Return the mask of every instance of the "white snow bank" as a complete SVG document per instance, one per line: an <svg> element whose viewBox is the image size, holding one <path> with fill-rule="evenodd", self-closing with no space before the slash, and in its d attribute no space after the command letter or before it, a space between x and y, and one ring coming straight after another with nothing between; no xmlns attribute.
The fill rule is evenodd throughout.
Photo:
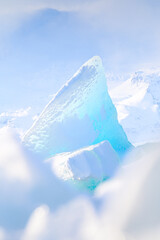
<svg viewBox="0 0 160 240"><path fill-rule="evenodd" d="M122 168L117 175L114 180L107 183L102 184L97 190L97 195L102 201L102 217L106 225L110 224L114 226L123 232L124 236L129 240L136 239L140 240L145 239L149 240L152 239L158 239L158 235L160 231L160 204L159 206L160 198L160 190L159 186L160 176L160 144L149 144L133 152L133 155L128 156L128 160Z"/></svg>
<svg viewBox="0 0 160 240"><path fill-rule="evenodd" d="M28 235L32 240L53 240L51 239L58 240L81 240L94 239L92 240L100 239L100 232L97 231L99 227L98 219L94 208L92 204L88 199L83 197L80 197L75 200L64 206L61 210L54 213L44 211L43 206L35 210L31 216L27 227L24 231L22 238L22 240L27 240ZM46 222L45 223L42 228L37 228L42 222ZM43 215L39 212L41 211L45 212L43 214Z"/></svg>
<svg viewBox="0 0 160 240"><path fill-rule="evenodd" d="M7 127L3 127L5 128L0 129L0 180L4 179L12 182L17 180L23 182L28 182L28 183L32 181L32 177L31 170L28 163L27 164L27 159L25 155L21 145L20 140L14 131L14 130Z"/></svg>
<svg viewBox="0 0 160 240"><path fill-rule="evenodd" d="M152 240L150 239L158 240L160 231L160 209L159 205L160 199L160 190L159 186L160 172L160 154L159 145L155 146L152 145L142 148L132 155L121 169L115 178L109 182L103 183L98 189L92 201L84 197L79 197L67 204L57 211L53 212L51 211L44 214L39 214L39 217L35 217L35 211L33 214L27 226L30 226L27 231L34 234L28 236L33 236L31 240L37 240L34 236L35 230L39 240L49 240L53 239L58 240L82 240L80 239L87 240L107 240L105 239L114 240ZM44 221L45 223L42 228L43 232L36 226ZM35 221L30 225L34 218ZM26 235L26 229L23 234Z"/></svg>
<svg viewBox="0 0 160 240"><path fill-rule="evenodd" d="M0 240L5 234L5 239L9 240L8 239L8 232L12 235L11 239L19 240L19 231L24 228L31 213L35 208L42 204L46 204L52 209L57 209L66 202L75 197L77 194L76 190L70 186L56 178L51 170L49 165L42 163L35 156L29 155L26 151L19 138L17 134L14 130L7 127L0 129Z"/></svg>
<svg viewBox="0 0 160 240"><path fill-rule="evenodd" d="M27 225L25 232L23 235L22 240L39 240L43 238L44 237L43 235L46 230L46 228L49 223L48 218L49 220L49 208L45 205L41 205L43 206L38 207L32 214Z"/></svg>
<svg viewBox="0 0 160 240"><path fill-rule="evenodd" d="M160 223L160 209L159 205L160 199L160 190L159 186L160 172L160 152L159 144L155 145L147 145L136 150L133 154L128 156L128 159L113 179L102 184L98 188L94 196L77 195L63 183L57 180L49 169L49 164L43 164L38 161L35 166L38 170L35 175L39 174L39 180L34 182L34 184L25 186L25 181L17 180L15 184L5 179L1 180L0 189L1 198L0 199L0 236L2 240L24 240L28 239L35 240L73 240L91 240L104 240L108 239L113 240L149 240L151 239L158 240Z"/></svg>

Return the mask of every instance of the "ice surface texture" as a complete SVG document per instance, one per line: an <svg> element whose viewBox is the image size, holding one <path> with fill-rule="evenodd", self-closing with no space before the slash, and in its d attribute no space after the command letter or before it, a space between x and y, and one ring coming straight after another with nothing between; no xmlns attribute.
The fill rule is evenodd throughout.
<svg viewBox="0 0 160 240"><path fill-rule="evenodd" d="M25 143L32 151L39 153L45 157L49 157L55 154L64 152L73 151L86 146L99 143L104 140L108 140L116 151L123 152L131 146L122 128L117 119L117 113L115 108L108 93L105 74L100 57L93 57L81 67L79 71L68 81L45 108L37 120L26 134L24 138Z"/></svg>
<svg viewBox="0 0 160 240"><path fill-rule="evenodd" d="M108 178L112 177L119 165L119 160L118 156L108 141L103 141L101 143L87 147L81 149L70 153L70 152L58 154L53 157L50 160L52 164L52 168L55 175L64 180L73 180L81 183L82 186L86 186L92 189L99 183L103 181Z"/></svg>

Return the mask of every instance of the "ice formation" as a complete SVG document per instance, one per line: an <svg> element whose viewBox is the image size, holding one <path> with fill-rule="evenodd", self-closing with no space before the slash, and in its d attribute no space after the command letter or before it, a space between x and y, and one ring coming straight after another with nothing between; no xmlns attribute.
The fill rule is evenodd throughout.
<svg viewBox="0 0 160 240"><path fill-rule="evenodd" d="M52 164L52 168L55 175L62 179L67 180L73 180L79 184L86 187L87 185L90 189L95 188L96 185L106 179L112 177L119 165L119 160L118 156L108 141L105 141L98 144L83 148L74 152L70 152L58 154L53 157L50 160Z"/></svg>
<svg viewBox="0 0 160 240"><path fill-rule="evenodd" d="M108 140L117 152L123 152L131 146L122 128L117 119L117 113L115 108L108 93L105 74L100 57L93 57L81 67L79 71L74 75L72 79L68 81L45 108L39 117L28 132L24 135L24 141L27 147L35 152L39 153L45 157L50 157L58 153L74 151L80 148L94 144L100 143L101 141Z"/></svg>
<svg viewBox="0 0 160 240"><path fill-rule="evenodd" d="M139 71L135 73L126 81L119 86L110 91L111 96L113 101L116 106L118 114L118 118L124 129L129 139L132 143L137 145L149 142L160 141L160 99L159 95L160 91L160 72L156 70L146 70L144 71Z"/></svg>

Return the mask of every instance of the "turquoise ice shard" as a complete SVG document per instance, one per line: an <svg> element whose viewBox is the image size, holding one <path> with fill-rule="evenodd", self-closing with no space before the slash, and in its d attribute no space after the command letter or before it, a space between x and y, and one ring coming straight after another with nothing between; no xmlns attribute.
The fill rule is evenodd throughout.
<svg viewBox="0 0 160 240"><path fill-rule="evenodd" d="M97 56L92 58L81 67L78 71L60 90L45 108L37 120L24 136L24 142L27 147L33 151L39 153L45 157L49 157L59 153L72 151L94 144L100 143L101 141L108 140L114 149L119 153L124 152L131 146L123 129L118 122L116 109L108 93L105 74L100 57Z"/></svg>

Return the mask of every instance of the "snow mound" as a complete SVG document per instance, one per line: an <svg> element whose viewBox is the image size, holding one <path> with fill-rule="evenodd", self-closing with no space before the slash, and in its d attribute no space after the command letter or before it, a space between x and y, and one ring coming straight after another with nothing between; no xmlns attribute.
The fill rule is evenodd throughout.
<svg viewBox="0 0 160 240"><path fill-rule="evenodd" d="M83 148L74 152L69 152L55 155L54 157L50 159L52 166L53 171L55 175L64 180L72 180L80 182L86 185L91 188L96 186L99 183L106 179L112 177L115 171L119 165L119 159L116 153L108 141L105 141L98 144Z"/></svg>
<svg viewBox="0 0 160 240"><path fill-rule="evenodd" d="M116 151L122 152L129 148L131 145L128 141L127 137L120 124L118 123L116 110L112 102L107 89L105 73L103 68L101 59L98 57L93 57L81 67L79 71L74 75L72 79L68 81L45 108L39 117L28 132L24 135L24 141L28 148L42 155L47 158L53 156L54 154L76 150L80 148L94 144L100 143L101 141L108 140Z"/></svg>
<svg viewBox="0 0 160 240"><path fill-rule="evenodd" d="M107 213L104 217L106 225L111 223L111 226L116 226L123 231L124 235L124 239L128 239L130 240L135 239L142 240L159 239L160 229L160 208L159 204L160 200L160 190L159 186L160 174L160 143L155 144L151 143L152 144L147 144L136 149L136 151L129 155L127 160L125 164L120 168L119 172L115 178L109 182L103 183L97 190L96 196L100 198L103 203L103 207L102 212Z"/></svg>
<svg viewBox="0 0 160 240"><path fill-rule="evenodd" d="M63 182L54 175L49 165L42 162L35 158L35 155L29 154L23 146L21 142L20 137L16 131L16 130L9 127L0 128L0 197L0 239L5 239L9 240L18 239L22 239L17 236L14 237L14 231L11 234L11 238L1 238L4 234L14 229L16 231L23 228L28 220L28 218L32 211L41 204L45 203L47 205L52 209L57 209L61 207L61 206L77 196L78 192L77 190L67 183L63 181ZM4 228L4 232L1 228Z"/></svg>
<svg viewBox="0 0 160 240"><path fill-rule="evenodd" d="M12 129L8 127L2 127L4 128L0 128L0 144L1 148L0 153L0 182L4 181L13 183L17 181L27 184L30 184L32 181L32 177L31 170L28 163L27 159L24 153L24 151L21 145L20 139L16 132Z"/></svg>
<svg viewBox="0 0 160 240"><path fill-rule="evenodd" d="M160 89L160 71L147 71L139 71L134 74L126 81L116 88L113 89L110 93L114 103L117 109L119 122L121 123L129 139L133 144L137 145L149 142L160 141L160 95L159 97Z"/></svg>
<svg viewBox="0 0 160 240"><path fill-rule="evenodd" d="M131 154L126 162L121 167L116 175L111 181L107 181L99 186L92 198L81 195L75 199L66 204L56 211L52 211L46 206L42 205L34 210L24 231L24 236L23 240L33 239L34 240L49 240L53 239L60 240L64 240L68 239L73 240L79 240L83 239L88 240L107 240L105 239L114 240L160 240L160 190L159 186L160 174L160 145L149 144L150 145L139 147L139 150Z"/></svg>

